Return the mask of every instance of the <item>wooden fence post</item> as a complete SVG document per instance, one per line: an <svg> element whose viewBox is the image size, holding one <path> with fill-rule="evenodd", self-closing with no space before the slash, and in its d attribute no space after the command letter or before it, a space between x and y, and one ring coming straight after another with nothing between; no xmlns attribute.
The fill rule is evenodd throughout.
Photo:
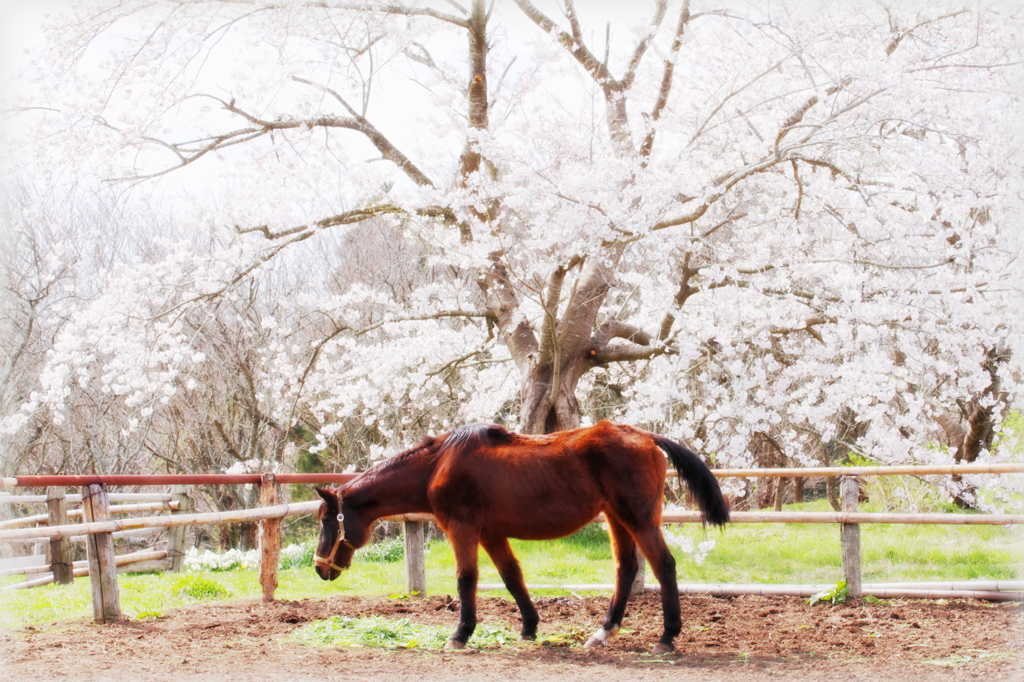
<svg viewBox="0 0 1024 682"><path fill-rule="evenodd" d="M426 594L426 585L424 529L424 522L405 521L403 529L405 572L407 594L423 596Z"/></svg>
<svg viewBox="0 0 1024 682"><path fill-rule="evenodd" d="M278 565L281 542L280 532L281 520L277 519L263 519L260 523L260 581L263 593L263 601L269 602L274 600L274 593L278 584ZM278 504L278 488L274 474L263 474L260 483L260 507L266 507Z"/></svg>
<svg viewBox="0 0 1024 682"><path fill-rule="evenodd" d="M54 582L62 584L71 584L74 578L73 569L72 549L68 537L55 537L50 539L50 565L53 576ZM67 506L64 487L53 486L46 489L46 503L49 516L49 526L54 527L68 524Z"/></svg>
<svg viewBox="0 0 1024 682"><path fill-rule="evenodd" d="M852 523L841 523L841 545L842 565L847 587L847 602L856 604L860 602L862 594L860 524ZM856 512L859 492L859 482L857 476L842 476L840 485L841 511L845 513Z"/></svg>
<svg viewBox="0 0 1024 682"><path fill-rule="evenodd" d="M117 579L117 570L112 532L87 534L86 538L89 572L95 622L100 623L115 622L122 618ZM93 484L82 487L82 504L86 523L108 521L110 517L108 496L105 484Z"/></svg>
<svg viewBox="0 0 1024 682"><path fill-rule="evenodd" d="M168 556L170 564L169 571L177 573L183 572L184 567L186 526L176 526L168 529ZM171 488L172 501L178 501L178 510L172 510L171 514L189 513L190 507L190 500L186 493L186 487L182 485L176 485Z"/></svg>

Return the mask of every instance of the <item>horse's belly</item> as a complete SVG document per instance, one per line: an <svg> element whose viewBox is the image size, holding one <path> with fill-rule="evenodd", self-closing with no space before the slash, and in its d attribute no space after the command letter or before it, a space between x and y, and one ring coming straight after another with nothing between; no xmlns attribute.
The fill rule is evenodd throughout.
<svg viewBox="0 0 1024 682"><path fill-rule="evenodd" d="M500 535L527 540L542 540L558 538L572 534L593 520L598 515L598 508L588 509L568 510L555 508L541 509L525 507L520 513L511 515L503 519L494 518L482 529Z"/></svg>
<svg viewBox="0 0 1024 682"><path fill-rule="evenodd" d="M511 537L530 540L551 539L569 535L593 520L600 510L603 498L598 488L584 469L564 460L552 461L546 458L487 461L481 456L463 458L438 469L428 491L431 506L442 527L454 524L474 527L483 535Z"/></svg>

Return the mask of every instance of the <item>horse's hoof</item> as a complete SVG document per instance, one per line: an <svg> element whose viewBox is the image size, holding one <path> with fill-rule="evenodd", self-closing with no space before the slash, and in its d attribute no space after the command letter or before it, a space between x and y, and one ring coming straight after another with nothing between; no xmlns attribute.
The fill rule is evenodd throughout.
<svg viewBox="0 0 1024 682"><path fill-rule="evenodd" d="M652 654L657 655L663 654L670 653L674 651L674 647L659 642L653 646L652 650Z"/></svg>
<svg viewBox="0 0 1024 682"><path fill-rule="evenodd" d="M449 639L445 644L444 649L449 650L459 650L464 649L466 645L464 642L460 642L456 640Z"/></svg>
<svg viewBox="0 0 1024 682"><path fill-rule="evenodd" d="M521 634L520 636L520 640L523 641L536 641L536 635Z"/></svg>
<svg viewBox="0 0 1024 682"><path fill-rule="evenodd" d="M612 637L616 635L620 629L619 626L613 626L612 630L606 630L603 628L598 629L583 646L590 648L607 645Z"/></svg>

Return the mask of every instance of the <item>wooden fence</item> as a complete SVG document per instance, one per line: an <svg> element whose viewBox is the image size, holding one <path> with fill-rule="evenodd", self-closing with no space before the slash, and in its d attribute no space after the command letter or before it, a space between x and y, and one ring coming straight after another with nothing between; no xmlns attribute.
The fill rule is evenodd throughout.
<svg viewBox="0 0 1024 682"><path fill-rule="evenodd" d="M52 576L8 588L53 581L69 581L86 567L68 567L66 540L81 535L87 539L88 571L92 588L95 621L104 622L121 619L116 576L119 567L135 562L171 559L170 570L181 570L183 533L185 526L260 521L260 578L264 601L272 600L276 591L281 518L315 512L321 501L278 504L279 486L285 483L343 483L353 475L325 474L251 474L241 475L67 476L38 476L1 479L4 486L41 486L82 485L84 523L70 523L59 511L60 494L54 489L32 501L45 501L49 508L46 527L0 527L0 541L50 540ZM861 583L860 546L861 523L969 525L1001 525L1024 524L1024 514L926 514L867 513L857 512L858 476L897 475L998 474L1024 473L1024 464L983 465L714 470L717 477L841 477L841 510L837 512L732 512L734 523L834 523L840 526L843 571L852 600L868 593L880 598L899 597L947 598L968 597L996 600L1024 600L1024 581L865 585ZM107 493L106 485L186 485L201 483L255 484L260 486L260 508L225 512L187 513L188 501L181 491L153 503L171 511L171 515L136 518L111 518L114 511L144 511L137 505L110 506L110 501L130 501L124 497ZM387 519L404 523L407 591L426 593L423 523L434 520L427 514L408 514ZM115 557L113 550L114 536L154 528L171 530L167 556L157 556L160 552ZM824 586L720 585L679 585L682 593L739 594L766 594L808 596ZM665 512L664 523L699 523L699 512ZM605 585L530 585L532 589L555 587L578 590L611 588ZM480 589L503 589L501 585L481 584ZM17 500L30 496L4 495L0 499ZM641 589L655 590L656 586L644 587L640 576Z"/></svg>
<svg viewBox="0 0 1024 682"><path fill-rule="evenodd" d="M11 560L0 560L0 576L49 573L49 576L20 585L31 586L52 582L69 583L75 578L89 574L88 561L71 562L71 543L88 543L89 535L49 538L49 562L37 562L34 558L45 559L45 554L22 557L23 561ZM67 526L71 519L83 518L90 511L81 494L66 495L63 486L48 487L45 495L0 495L0 504L38 504L47 506L47 513L18 517L0 522L0 531L43 523L52 527ZM183 486L175 486L170 493L112 493L107 496L107 515L167 511L184 514L189 508L189 498L185 495ZM168 532L166 549L157 551L141 551L114 558L119 572L130 571L181 570L184 553L184 529L178 532ZM112 538L148 535L160 532L159 527L116 532ZM81 509L68 509L71 504L83 504ZM110 501L128 504L109 505Z"/></svg>

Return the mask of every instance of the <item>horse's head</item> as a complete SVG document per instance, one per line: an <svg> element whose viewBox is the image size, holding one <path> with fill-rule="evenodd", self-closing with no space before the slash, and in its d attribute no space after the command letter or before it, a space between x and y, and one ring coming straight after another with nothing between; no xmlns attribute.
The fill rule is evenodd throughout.
<svg viewBox="0 0 1024 682"><path fill-rule="evenodd" d="M343 570L350 566L355 549L365 543L366 531L355 518L345 519L346 512L341 493L337 490L316 488L316 492L323 500L318 512L320 531L314 562L316 573L324 580L335 580Z"/></svg>

